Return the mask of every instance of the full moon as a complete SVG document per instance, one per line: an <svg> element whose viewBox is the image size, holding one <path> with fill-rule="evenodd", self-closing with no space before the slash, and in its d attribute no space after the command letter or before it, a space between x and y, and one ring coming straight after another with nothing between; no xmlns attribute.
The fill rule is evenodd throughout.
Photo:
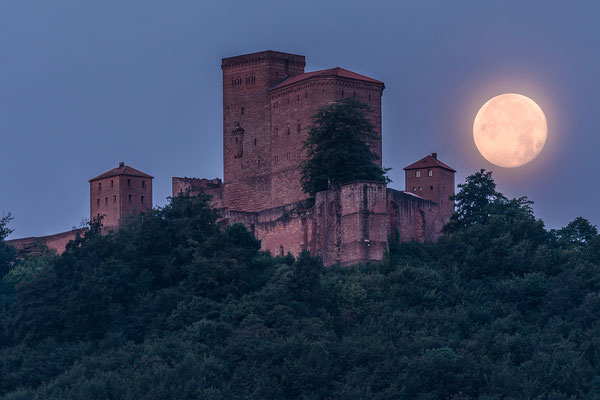
<svg viewBox="0 0 600 400"><path fill-rule="evenodd" d="M534 101L527 97L519 94L509 93L496 96L485 103L475 117L473 128L474 141L479 151L487 160L496 165L509 168L521 166L533 160L540 152L544 146L547 136L547 124L545 116L542 110Z"/></svg>

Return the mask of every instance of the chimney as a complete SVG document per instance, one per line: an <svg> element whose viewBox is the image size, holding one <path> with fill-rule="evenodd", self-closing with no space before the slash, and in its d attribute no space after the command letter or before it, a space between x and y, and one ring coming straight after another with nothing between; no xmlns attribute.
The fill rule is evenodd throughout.
<svg viewBox="0 0 600 400"><path fill-rule="evenodd" d="M125 165L125 163L124 162L120 162L119 165L119 167L124 167Z"/></svg>
<svg viewBox="0 0 600 400"><path fill-rule="evenodd" d="M431 153L431 155L436 161L437 159L437 153L433 152L435 153Z"/></svg>

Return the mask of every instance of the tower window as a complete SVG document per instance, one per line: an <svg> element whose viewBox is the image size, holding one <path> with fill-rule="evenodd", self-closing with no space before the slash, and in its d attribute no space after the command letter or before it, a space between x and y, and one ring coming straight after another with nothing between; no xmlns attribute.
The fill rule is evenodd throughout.
<svg viewBox="0 0 600 400"><path fill-rule="evenodd" d="M412 188L413 192L416 192L416 187L414 187Z"/></svg>
<svg viewBox="0 0 600 400"><path fill-rule="evenodd" d="M301 95L297 94L297 99L298 103L300 100L300 96Z"/></svg>
<svg viewBox="0 0 600 400"><path fill-rule="evenodd" d="M415 173L415 177L420 178L421 174L421 171L416 171Z"/></svg>
<svg viewBox="0 0 600 400"><path fill-rule="evenodd" d="M257 140L258 139L254 138L254 143L255 147L257 144Z"/></svg>
<svg viewBox="0 0 600 400"><path fill-rule="evenodd" d="M114 180L111 180L111 188L115 187L114 186Z"/></svg>
<svg viewBox="0 0 600 400"><path fill-rule="evenodd" d="M255 83L256 81L255 75L252 75L251 80L252 83Z"/></svg>
<svg viewBox="0 0 600 400"><path fill-rule="evenodd" d="M419 187L418 190L421 191L422 191L422 187Z"/></svg>
<svg viewBox="0 0 600 400"><path fill-rule="evenodd" d="M430 190L432 190L433 192L434 188L433 186L432 186L430 186Z"/></svg>
<svg viewBox="0 0 600 400"><path fill-rule="evenodd" d="M427 171L427 176L431 177L432 175L432 171L433 170L429 169Z"/></svg>
<svg viewBox="0 0 600 400"><path fill-rule="evenodd" d="M131 204L132 200L132 195L129 195L128 198L128 200Z"/></svg>
<svg viewBox="0 0 600 400"><path fill-rule="evenodd" d="M98 190L101 191L102 185L101 187L101 183L98 183Z"/></svg>
<svg viewBox="0 0 600 400"><path fill-rule="evenodd" d="M115 195L113 195L113 203L116 203L116 200L117 196Z"/></svg>
<svg viewBox="0 0 600 400"><path fill-rule="evenodd" d="M141 184L142 188L145 188L145 181L142 181Z"/></svg>
<svg viewBox="0 0 600 400"><path fill-rule="evenodd" d="M141 196L141 202L143 205L144 201L144 196Z"/></svg>
<svg viewBox="0 0 600 400"><path fill-rule="evenodd" d="M300 120L297 120L297 133L300 133L301 129L301 125Z"/></svg>
<svg viewBox="0 0 600 400"><path fill-rule="evenodd" d="M322 90L322 95L325 96L325 89Z"/></svg>
<svg viewBox="0 0 600 400"><path fill-rule="evenodd" d="M108 205L108 197L105 197L105 205Z"/></svg>
<svg viewBox="0 0 600 400"><path fill-rule="evenodd" d="M371 95L369 95L368 98L369 101L371 101Z"/></svg>
<svg viewBox="0 0 600 400"><path fill-rule="evenodd" d="M245 109L243 106L241 109L241 114L242 116L245 115Z"/></svg>
<svg viewBox="0 0 600 400"><path fill-rule="evenodd" d="M131 179L128 179L127 182L127 186L130 187L131 183Z"/></svg>
<svg viewBox="0 0 600 400"><path fill-rule="evenodd" d="M287 125L287 135L291 134L290 133L290 128L288 123Z"/></svg>
<svg viewBox="0 0 600 400"><path fill-rule="evenodd" d="M344 90L342 90L341 95L341 97L344 97Z"/></svg>

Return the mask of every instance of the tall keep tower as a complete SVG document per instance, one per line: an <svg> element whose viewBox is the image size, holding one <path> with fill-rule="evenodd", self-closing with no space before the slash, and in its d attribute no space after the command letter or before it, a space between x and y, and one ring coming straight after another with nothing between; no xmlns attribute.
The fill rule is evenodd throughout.
<svg viewBox="0 0 600 400"><path fill-rule="evenodd" d="M123 218L134 213L143 213L152 209L152 176L124 164L120 163L118 167L113 169L90 180L90 220L95 220L103 216L102 222L103 230L110 229L115 229L119 227Z"/></svg>
<svg viewBox="0 0 600 400"><path fill-rule="evenodd" d="M271 127L270 102L268 89L287 78L304 73L305 61L304 56L272 51L265 51L256 53L222 59L223 83L223 112L224 206L232 210L255 211L269 208L271 185L271 142L270 133Z"/></svg>

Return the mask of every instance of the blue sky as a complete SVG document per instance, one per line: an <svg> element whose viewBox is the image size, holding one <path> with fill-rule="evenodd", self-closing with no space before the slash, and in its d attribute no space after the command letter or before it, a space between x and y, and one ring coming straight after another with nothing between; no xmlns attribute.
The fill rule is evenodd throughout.
<svg viewBox="0 0 600 400"><path fill-rule="evenodd" d="M171 176L222 177L221 106L220 58L269 49L305 54L308 71L339 66L384 81L383 111L384 165L391 168L392 187L404 189L403 167L432 152L458 170L457 182L481 168L492 169L500 191L510 196L527 196L534 201L536 214L550 227L560 227L580 215L599 225L597 161L600 139L598 128L600 76L600 27L597 23L600 7L593 1L380 1L251 1L148 1L106 0L94 2L9 0L0 2L0 211L14 214L12 238L53 233L70 229L89 215L89 179L117 165L120 160L154 176L154 205L164 205L171 191ZM513 91L533 98L546 113L549 129L548 143L538 158L524 167L509 170L491 165L477 153L472 138L472 121L479 107L494 95Z"/></svg>

